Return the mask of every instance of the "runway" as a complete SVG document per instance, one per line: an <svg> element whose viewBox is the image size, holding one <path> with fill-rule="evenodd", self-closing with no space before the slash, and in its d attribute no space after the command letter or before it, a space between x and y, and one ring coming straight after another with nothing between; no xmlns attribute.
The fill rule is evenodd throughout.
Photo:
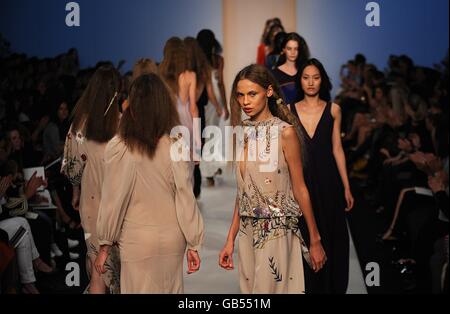
<svg viewBox="0 0 450 314"><path fill-rule="evenodd" d="M184 289L186 294L240 294L238 276L236 247L234 256L235 268L233 271L226 271L218 266L218 255L225 242L233 213L233 209L236 193L235 177L231 169L226 169L223 174L216 179L216 183L214 187L207 187L203 183L201 195L199 201L199 206L203 216L205 227L205 239L201 254L202 264L199 272L189 275L185 274L185 285ZM349 284L347 293L352 294L368 294L364 281L362 270L350 234L350 269Z"/></svg>

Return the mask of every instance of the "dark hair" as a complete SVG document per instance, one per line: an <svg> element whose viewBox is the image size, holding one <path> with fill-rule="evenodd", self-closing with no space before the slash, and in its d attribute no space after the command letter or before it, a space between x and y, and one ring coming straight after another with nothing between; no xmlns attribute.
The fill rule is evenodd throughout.
<svg viewBox="0 0 450 314"><path fill-rule="evenodd" d="M274 50L269 54L272 55L280 55L284 46L285 40L288 34L284 31L277 34L274 39Z"/></svg>
<svg viewBox="0 0 450 314"><path fill-rule="evenodd" d="M119 119L119 114L118 95L121 90L121 76L115 68L108 66L101 66L96 70L87 87L78 101L72 115L73 116L72 131L73 135L78 131L82 131L87 139L100 143L104 143L110 140L115 135Z"/></svg>
<svg viewBox="0 0 450 314"><path fill-rule="evenodd" d="M297 70L301 68L302 64L306 62L310 57L310 53L309 48L304 38L298 34L294 32L292 32L287 34L282 45L282 49L284 49L289 41L296 41L298 44L299 49L298 54L298 56L296 62L296 66ZM279 65L283 65L286 61L286 56L283 54L280 58L278 64Z"/></svg>
<svg viewBox="0 0 450 314"><path fill-rule="evenodd" d="M169 135L172 128L179 124L178 114L176 110L173 97L169 90L169 88L158 75L151 73L138 77L132 84L130 88L129 101L129 106L125 111L121 119L118 131L120 137L131 151L136 151L145 154L151 158L153 157L161 136Z"/></svg>
<svg viewBox="0 0 450 314"><path fill-rule="evenodd" d="M319 92L319 98L327 102L331 100L331 96L332 84L330 79L322 64L318 59L312 58L307 61L300 67L299 72L299 78L298 87L299 95L298 99L300 100L304 99L305 95L304 91L301 87L301 79L304 71L306 67L311 66L315 66L319 71L321 78L321 84Z"/></svg>
<svg viewBox="0 0 450 314"><path fill-rule="evenodd" d="M222 47L215 37L215 35L211 30L207 29L203 29L198 33L196 38L200 47L201 47L207 58L211 66L215 67L215 63L214 56L216 55L220 55L222 52Z"/></svg>
<svg viewBox="0 0 450 314"><path fill-rule="evenodd" d="M275 30L279 29L284 32L285 31L284 27L280 24L273 24L270 28L266 35L264 39L264 43L266 46L270 46L272 44L272 40L273 34L275 31Z"/></svg>

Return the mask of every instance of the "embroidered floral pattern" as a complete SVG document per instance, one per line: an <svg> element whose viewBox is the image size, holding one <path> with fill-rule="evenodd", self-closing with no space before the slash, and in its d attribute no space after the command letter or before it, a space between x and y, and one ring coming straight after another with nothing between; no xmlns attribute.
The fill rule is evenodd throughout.
<svg viewBox="0 0 450 314"><path fill-rule="evenodd" d="M76 140L78 144L83 144L85 140L85 138L83 134L79 131L76 134Z"/></svg>
<svg viewBox="0 0 450 314"><path fill-rule="evenodd" d="M245 229L250 223L253 231L253 247L256 249L263 249L266 243L271 240L281 237L285 236L289 230L295 234L300 234L300 231L298 227L298 217L280 217L268 219L261 219L249 217L241 217L241 229Z"/></svg>
<svg viewBox="0 0 450 314"><path fill-rule="evenodd" d="M80 185L82 176L87 158L86 154L80 154L79 149L79 145L83 144L85 139L81 132L77 132L74 138L70 130L67 135L64 150L64 154L62 162L61 172L68 178L72 185Z"/></svg>
<svg viewBox="0 0 450 314"><path fill-rule="evenodd" d="M274 276L274 280L277 282L281 282L282 280L282 275L279 271L274 260L274 257L272 256L268 258L269 260L269 265L271 272Z"/></svg>

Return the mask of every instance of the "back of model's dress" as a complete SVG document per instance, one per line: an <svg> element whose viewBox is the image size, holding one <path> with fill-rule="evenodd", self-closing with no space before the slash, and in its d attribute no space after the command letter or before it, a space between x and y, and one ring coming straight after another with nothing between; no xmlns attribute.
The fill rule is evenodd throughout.
<svg viewBox="0 0 450 314"><path fill-rule="evenodd" d="M224 142L226 140L223 138L225 121L223 115L219 117L215 108L211 101L208 101L207 105L204 107L205 113L205 126L216 126L220 128L222 133L220 139L219 137L208 139L207 137L204 142L208 142L208 147L219 147L219 141L222 140L221 150L220 155L223 159L225 150ZM207 161L201 161L200 166L201 174L205 177L212 177L216 174L218 170L226 166L226 162L222 160L217 160L220 158L214 158L214 160L210 160L214 156L219 157L219 152L207 151L203 152L203 157L208 158ZM218 73L218 69L213 69L211 72L212 88L217 100L222 108L226 105L222 99L219 86Z"/></svg>
<svg viewBox="0 0 450 314"><path fill-rule="evenodd" d="M305 284L307 293L345 293L347 288L348 280L349 254L349 241L345 213L345 202L343 185L341 180L333 153L332 138L334 120L331 114L331 103L327 103L314 133L311 138L300 121L300 128L303 136L304 166L304 176L310 195L316 220L324 249L327 255L327 261L323 269L317 275L305 267ZM308 233L305 221L301 218L300 226L306 239ZM292 106L292 110L298 118L296 108Z"/></svg>
<svg viewBox="0 0 450 314"><path fill-rule="evenodd" d="M190 111L190 104L188 99L185 103L184 103L178 95L177 100L177 110L179 115L180 123L180 124L188 128L189 130L191 135L192 135L193 127L193 120L192 115Z"/></svg>

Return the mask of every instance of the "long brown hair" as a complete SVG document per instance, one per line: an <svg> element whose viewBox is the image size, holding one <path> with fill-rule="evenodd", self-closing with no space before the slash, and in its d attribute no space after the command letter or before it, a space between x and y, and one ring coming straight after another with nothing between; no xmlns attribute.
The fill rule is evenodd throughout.
<svg viewBox="0 0 450 314"><path fill-rule="evenodd" d="M158 75L151 73L138 77L133 83L130 89L129 100L129 106L122 116L119 127L118 133L125 144L131 151L137 151L151 158L153 157L159 141L162 136L166 134L169 135L172 128L180 123L172 95L169 91L167 86Z"/></svg>
<svg viewBox="0 0 450 314"><path fill-rule="evenodd" d="M116 133L119 120L119 115L118 96L120 92L121 84L121 80L120 75L116 69L110 66L101 66L95 71L86 88L76 105L72 114L73 119L72 126L72 133L74 134L78 131L82 131L87 139L100 143L104 143L110 140Z"/></svg>
<svg viewBox="0 0 450 314"><path fill-rule="evenodd" d="M266 90L271 86L273 90L272 96L268 98L268 103L269 109L273 116L275 116L284 121L294 126L302 148L304 147L304 140L302 132L301 133L298 117L295 116L284 103L280 86L273 75L264 65L252 64L241 70L237 75L233 83L230 99L231 119L231 123L233 127L241 124L242 111L237 98L237 86L239 81L246 79L261 86ZM304 159L303 148L302 150L302 158Z"/></svg>
<svg viewBox="0 0 450 314"><path fill-rule="evenodd" d="M188 62L188 70L195 72L197 80L197 85L204 84L206 85L211 76L211 67L205 54L198 42L195 38L191 37L186 37L184 40L184 44L185 44Z"/></svg>
<svg viewBox="0 0 450 314"><path fill-rule="evenodd" d="M181 39L177 37L171 37L166 43L164 49L164 53L163 59L159 67L159 72L161 76L166 82L175 94L176 96L178 93L178 80L180 75L188 69L188 63L186 49L185 45Z"/></svg>

